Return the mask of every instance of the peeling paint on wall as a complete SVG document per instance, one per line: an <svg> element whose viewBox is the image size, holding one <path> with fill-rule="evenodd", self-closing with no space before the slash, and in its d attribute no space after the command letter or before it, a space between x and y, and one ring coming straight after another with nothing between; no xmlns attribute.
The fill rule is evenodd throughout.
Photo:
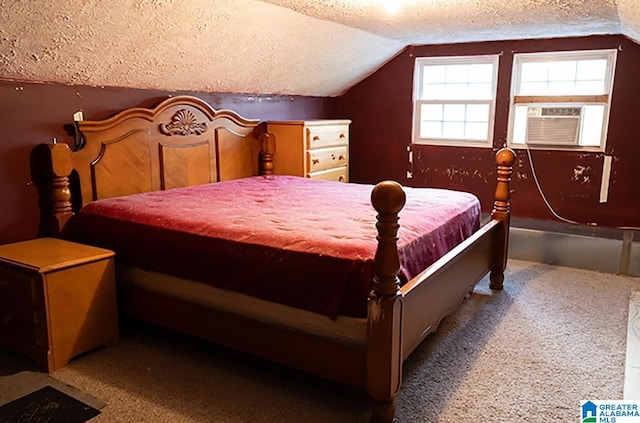
<svg viewBox="0 0 640 423"><path fill-rule="evenodd" d="M472 177L475 178L483 180L483 181L485 184L489 182L488 181L486 177L481 174L479 170L474 170Z"/></svg>
<svg viewBox="0 0 640 423"><path fill-rule="evenodd" d="M455 166L451 166L443 170L443 171L440 173L451 181L455 180L462 182L468 179L475 179L482 180L485 184L488 183L488 179L477 169L472 172L463 168Z"/></svg>
<svg viewBox="0 0 640 423"><path fill-rule="evenodd" d="M591 172L591 167L587 166L577 165L573 170L573 175L571 180L580 182L582 184L587 184L591 182L591 178L589 174L587 174Z"/></svg>

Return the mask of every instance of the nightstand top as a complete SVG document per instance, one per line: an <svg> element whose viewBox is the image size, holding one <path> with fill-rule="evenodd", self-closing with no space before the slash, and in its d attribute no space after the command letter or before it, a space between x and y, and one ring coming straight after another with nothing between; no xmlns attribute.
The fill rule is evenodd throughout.
<svg viewBox="0 0 640 423"><path fill-rule="evenodd" d="M35 239L2 245L0 245L0 263L6 263L32 269L41 273L45 273L111 257L115 254L109 250L86 245L54 238L38 238Z"/></svg>

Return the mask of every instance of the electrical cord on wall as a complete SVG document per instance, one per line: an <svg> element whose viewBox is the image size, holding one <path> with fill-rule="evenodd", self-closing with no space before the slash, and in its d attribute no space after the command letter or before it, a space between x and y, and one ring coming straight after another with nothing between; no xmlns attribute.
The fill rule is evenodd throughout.
<svg viewBox="0 0 640 423"><path fill-rule="evenodd" d="M533 178L539 193L549 211L554 215L557 219L570 224L579 225L585 225L594 227L599 225L596 223L583 223L568 219L561 216L555 211L546 197L544 193L538 180L533 161L530 150L528 145L526 145L526 149L530 166L532 173ZM625 230L640 231L640 227L628 226L623 226L621 227L617 227L614 229Z"/></svg>
<svg viewBox="0 0 640 423"><path fill-rule="evenodd" d="M564 222L572 224L580 225L581 223L576 221L565 218L559 215L553 208L547 199L544 193L538 180L530 150L528 145L526 145L526 149L533 178L539 193L545 204L550 212L558 219ZM597 226L597 223L587 223L588 226Z"/></svg>

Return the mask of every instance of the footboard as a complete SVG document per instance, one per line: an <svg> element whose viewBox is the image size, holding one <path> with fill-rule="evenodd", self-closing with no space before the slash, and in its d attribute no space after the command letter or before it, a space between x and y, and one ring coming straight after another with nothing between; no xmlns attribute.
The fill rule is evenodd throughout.
<svg viewBox="0 0 640 423"><path fill-rule="evenodd" d="M403 316L402 329L403 359L407 357L420 343L426 336L435 331L443 318L453 313L460 305L465 297L484 276L491 273L491 289L501 289L506 265L510 214L510 191L509 184L516 153L509 149L502 149L495 155L498 166L498 174L494 205L490 220L471 236L406 284L401 288Z"/></svg>
<svg viewBox="0 0 640 423"><path fill-rule="evenodd" d="M490 273L491 289L501 289L506 265L510 215L510 190L509 186L515 154L512 150L504 148L497 152L498 174L494 205L490 219L482 228L411 280L401 287L398 277L400 267L397 246L398 214L405 204L405 195L398 183L388 181L378 184L372 193L372 203L378 214L378 247L375 256L373 290L369 298L367 344L367 389L372 399L372 422L393 422L395 412L395 396L401 387L403 362L428 334L436 330L442 319L456 310L465 297L486 274Z"/></svg>

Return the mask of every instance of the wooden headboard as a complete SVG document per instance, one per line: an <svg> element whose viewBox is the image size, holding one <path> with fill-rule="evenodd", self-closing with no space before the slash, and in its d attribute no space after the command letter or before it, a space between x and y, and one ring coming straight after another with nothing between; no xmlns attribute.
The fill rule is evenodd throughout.
<svg viewBox="0 0 640 423"><path fill-rule="evenodd" d="M84 204L99 199L201 184L272 173L272 143L259 120L247 119L230 110L216 110L199 98L188 96L170 97L151 108L133 108L122 111L107 119L98 121L79 121L75 123L78 133L74 146L70 147L66 144L44 144L37 147L36 161L41 177L46 180L44 189L40 189L43 214L42 235L57 236L70 216Z"/></svg>

